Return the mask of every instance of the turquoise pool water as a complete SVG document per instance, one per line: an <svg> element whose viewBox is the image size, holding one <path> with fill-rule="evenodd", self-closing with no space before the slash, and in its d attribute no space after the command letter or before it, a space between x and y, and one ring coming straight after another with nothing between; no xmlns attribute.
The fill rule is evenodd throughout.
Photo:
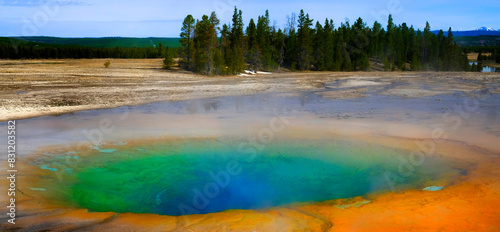
<svg viewBox="0 0 500 232"><path fill-rule="evenodd" d="M386 174L400 172L401 157L408 157L408 152L381 146L359 142L327 140L281 140L268 144L261 150L240 147L240 141L224 141L212 139L186 139L186 140L122 146L111 153L103 153L106 147L93 150L91 155L77 156L72 152L66 160L59 155L42 157L33 163L52 175L52 180L36 188L43 188L55 199L61 199L69 205L99 212L114 212L151 213L165 215L203 214L233 209L260 209L294 203L326 200L361 196L380 191L391 191ZM424 187L444 179L453 179L460 175L460 170L435 157L427 157L423 163L415 168L414 172L406 178L394 178L390 180L397 190Z"/></svg>

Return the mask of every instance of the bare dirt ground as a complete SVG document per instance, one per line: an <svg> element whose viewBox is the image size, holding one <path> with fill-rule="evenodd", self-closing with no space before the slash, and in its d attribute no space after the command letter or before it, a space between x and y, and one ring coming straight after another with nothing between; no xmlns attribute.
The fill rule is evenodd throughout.
<svg viewBox="0 0 500 232"><path fill-rule="evenodd" d="M362 96L368 86L377 85L388 94L409 97L418 97L458 90L468 92L482 90L484 84L498 83L500 74L490 73L442 73L426 72L422 73L402 72L354 72L350 73L334 72L326 72L276 73L271 75L237 76L202 76L183 71L169 71L161 69L162 63L161 59L133 60L111 59L111 66L105 69L103 64L107 60L99 59L87 60L0 60L0 67L0 121L28 118L47 115L53 115L89 109L111 108L120 106L141 104L158 101L179 100L220 96L241 95L265 92L281 92L319 90L326 89L325 85L340 80L347 80L336 86L338 92L325 93L326 96L334 98L348 98ZM422 89L421 82L427 83L430 88ZM394 86L395 81L404 85Z"/></svg>

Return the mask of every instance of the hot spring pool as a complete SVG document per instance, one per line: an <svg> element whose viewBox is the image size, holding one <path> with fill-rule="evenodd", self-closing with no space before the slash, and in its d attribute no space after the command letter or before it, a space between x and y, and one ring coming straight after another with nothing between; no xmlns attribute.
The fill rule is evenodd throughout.
<svg viewBox="0 0 500 232"><path fill-rule="evenodd" d="M87 154L81 155L78 151L61 154L47 154L36 159L31 163L41 168L48 178L33 188L43 189L48 198L73 207L84 208L94 212L149 213L164 215L206 214L231 209L260 209L294 203L327 200L360 196L381 191L391 191L391 185L398 190L425 187L437 181L451 181L460 175L462 170L454 167L436 156L426 158L405 178L392 178L394 173L405 171L400 159L408 156L409 152L361 142L322 140L282 140L273 142L261 150L244 149L235 141L224 141L212 139L187 139L181 140L98 148Z"/></svg>

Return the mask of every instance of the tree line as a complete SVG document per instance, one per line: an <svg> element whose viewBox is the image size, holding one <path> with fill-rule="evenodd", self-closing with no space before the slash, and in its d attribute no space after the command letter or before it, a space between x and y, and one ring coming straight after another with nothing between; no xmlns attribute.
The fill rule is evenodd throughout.
<svg viewBox="0 0 500 232"><path fill-rule="evenodd" d="M245 28L242 18L242 11L235 8L231 24L220 26L220 22L215 12L209 16L203 15L201 20L195 20L192 15L188 15L183 22L181 30L180 66L185 69L208 75L220 75L241 73L246 69L255 70L277 70L281 68L287 68L291 70L342 71L365 71L370 69L370 60L377 62L383 66L385 70L408 70L417 71L421 70L440 71L470 71L467 55L453 40L453 34L450 28L446 37L442 29L437 35L431 32L428 21L424 30L416 30L405 23L398 25L394 24L392 16L389 14L387 27L383 29L381 24L376 21L370 29L360 17L352 25L348 19L336 27L332 19L326 19L323 24L318 21L313 25L313 19L301 9L299 16L293 14L287 18L287 26L282 29L271 25L268 10L256 20L251 19Z"/></svg>
<svg viewBox="0 0 500 232"><path fill-rule="evenodd" d="M485 53L497 51L500 51L500 46L466 46L468 47L464 47L464 51L468 53L471 52L480 52Z"/></svg>
<svg viewBox="0 0 500 232"><path fill-rule="evenodd" d="M134 47L130 48L126 47L102 48L87 47L67 45L48 44L29 42L25 42L13 39L5 39L0 41L0 59L82 59L105 58L131 58L135 59L148 58L162 58L175 56L176 58L178 53L177 48L173 48L163 47L161 43L158 47L140 48Z"/></svg>
<svg viewBox="0 0 500 232"><path fill-rule="evenodd" d="M487 61L494 61L496 63L500 63L500 50L493 50L490 55L483 55L482 52L479 52L477 59L478 62Z"/></svg>

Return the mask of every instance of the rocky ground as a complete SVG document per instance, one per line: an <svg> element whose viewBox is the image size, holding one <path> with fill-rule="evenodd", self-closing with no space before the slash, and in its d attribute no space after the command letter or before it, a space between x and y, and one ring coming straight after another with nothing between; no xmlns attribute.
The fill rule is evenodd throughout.
<svg viewBox="0 0 500 232"><path fill-rule="evenodd" d="M66 113L83 110L115 107L127 105L135 105L158 101L179 100L220 96L241 95L265 92L283 92L319 90L330 87L331 92L325 93L330 98L349 98L361 96L368 90L364 87L377 86L390 95L399 95L409 97L417 97L442 93L456 90L470 92L482 89L486 83L498 83L500 73L442 73L426 72L422 73L404 72L328 72L274 73L270 75L263 74L248 76L202 76L183 71L169 71L161 69L162 61L158 59L139 60L128 60L112 59L110 68L103 68L105 60L96 59L92 60L0 60L0 121ZM326 86L337 81L337 86ZM422 88L421 83L426 83L426 87Z"/></svg>

